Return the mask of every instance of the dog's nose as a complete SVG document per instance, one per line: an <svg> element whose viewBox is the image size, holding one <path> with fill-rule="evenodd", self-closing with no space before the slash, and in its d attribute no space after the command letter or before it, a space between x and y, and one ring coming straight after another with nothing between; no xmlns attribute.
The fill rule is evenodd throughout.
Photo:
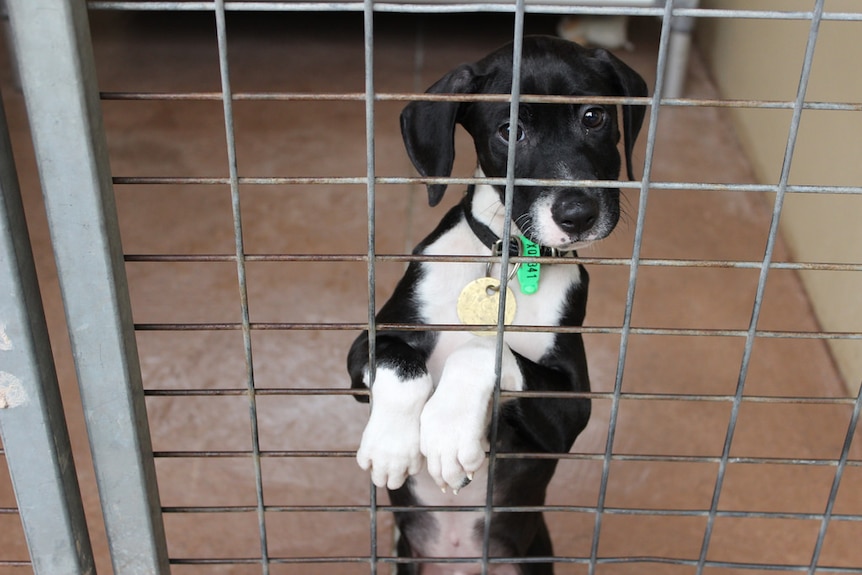
<svg viewBox="0 0 862 575"><path fill-rule="evenodd" d="M572 236L579 236L589 231L595 226L600 214L600 207L595 198L580 193L573 196L562 198L555 203L552 208L552 216L554 221L563 231Z"/></svg>

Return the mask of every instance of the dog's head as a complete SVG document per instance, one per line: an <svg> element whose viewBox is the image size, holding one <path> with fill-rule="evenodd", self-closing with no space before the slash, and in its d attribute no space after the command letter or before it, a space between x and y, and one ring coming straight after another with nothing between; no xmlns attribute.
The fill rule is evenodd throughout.
<svg viewBox="0 0 862 575"><path fill-rule="evenodd" d="M473 138L481 171L489 177L505 177L510 135L517 138L515 174L516 178L580 180L617 180L622 162L617 147L620 137L616 106L608 104L520 104L518 127L510 126L510 107L508 102L462 102L418 101L410 103L401 114L401 129L408 154L421 176L444 177L451 175L455 155L454 142L455 123L461 123ZM530 36L522 40L521 93L535 95L643 97L648 94L646 83L636 72L604 49L589 49L554 37ZM517 186L513 200L513 219L521 231L536 243L561 249L573 249L608 236L619 220L619 191L616 187L582 188ZM509 44L475 63L458 67L433 84L426 92L436 94L509 94L512 86L513 46ZM633 180L632 149L645 117L645 106L627 105L622 106L622 126L628 178ZM446 184L428 184L429 203L434 207L442 198ZM496 188L502 200L504 189Z"/></svg>

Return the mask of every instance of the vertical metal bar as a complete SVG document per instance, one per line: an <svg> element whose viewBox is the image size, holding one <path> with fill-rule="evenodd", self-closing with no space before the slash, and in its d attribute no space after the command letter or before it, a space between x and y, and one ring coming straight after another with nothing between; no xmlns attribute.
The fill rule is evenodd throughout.
<svg viewBox="0 0 862 575"><path fill-rule="evenodd" d="M739 373L736 391L733 399L727 431L701 549L696 574L701 575L705 565L719 501L741 404L764 294L775 245L777 241L780 218L788 183L806 93L811 70L816 42L824 8L824 0L815 0L815 4L789 131L767 242L761 268L751 317Z"/></svg>
<svg viewBox="0 0 862 575"><path fill-rule="evenodd" d="M8 4L20 73L29 116L84 411L114 570L125 575L169 573L169 564L124 264L85 5L84 0L10 0Z"/></svg>
<svg viewBox="0 0 862 575"><path fill-rule="evenodd" d="M610 463L612 455L630 331L633 307L639 269L640 257L657 132L660 103L664 86L668 56L674 0L667 0L663 15L657 64L657 76L652 98L650 118L647 135L646 154L641 184L638 211L624 317L622 325L619 354L609 419L608 433L603 461L589 565L588 575L594 575L597 566L598 550L610 468Z"/></svg>
<svg viewBox="0 0 862 575"><path fill-rule="evenodd" d="M862 405L862 384L861 382L849 423L844 443L828 498L825 511L821 523L808 571L808 575L815 575L828 527L831 520L835 503L843 474L849 457L851 445L857 429Z"/></svg>
<svg viewBox="0 0 862 575"><path fill-rule="evenodd" d="M489 456L483 529L481 575L488 575L489 571L491 521L493 516L494 482L497 437L499 425L499 413L502 372L502 357L505 349L504 332L506 296L500 296L498 309L495 357L495 381L491 404L491 417L489 435ZM516 0L513 39L513 58L512 81L509 121L511 126L518 126L521 86L521 70L525 8L525 0ZM506 246L510 245L515 172L515 163L517 143L516 130L510 132L507 153L507 165L504 198L504 223L502 237L502 245ZM509 249L502 249L499 294L505 294L508 288Z"/></svg>
<svg viewBox="0 0 862 575"><path fill-rule="evenodd" d="M407 214L405 223L406 231L404 245L405 253L410 253L418 241L414 236L415 211L425 203L421 199L425 194L425 186L421 184L412 184L408 186L407 205ZM423 91L423 74L425 58L425 37L424 20L420 19L416 21L416 34L414 44L414 53L412 87L413 92L419 93ZM412 166L408 159L407 165Z"/></svg>
<svg viewBox="0 0 862 575"><path fill-rule="evenodd" d="M374 19L374 0L364 0L363 8L364 28L365 104L366 139L367 213L368 232L367 239L368 317L369 365L369 390L373 387L376 374L376 299L375 295L376 277L376 216L375 207L376 201L375 138L375 114L374 71L373 61L374 55L373 23ZM370 540L369 559L371 575L376 575L378 570L378 542L377 538L378 524L377 491L373 483L369 481L370 489L369 501L370 525Z"/></svg>
<svg viewBox="0 0 862 575"><path fill-rule="evenodd" d="M268 575L270 571L261 460L258 422L249 311L239 185L231 85L227 49L227 38L224 0L215 0L215 13L219 59L229 172L230 189L237 267L237 275L241 309L241 320L246 368L246 387L249 404L249 414L252 449L252 459L255 473L256 505L261 555L261 567L263 575Z"/></svg>
<svg viewBox="0 0 862 575"><path fill-rule="evenodd" d="M0 398L0 432L35 575L66 575L95 574L95 567L64 415L16 173L3 106L0 99L0 264Z"/></svg>

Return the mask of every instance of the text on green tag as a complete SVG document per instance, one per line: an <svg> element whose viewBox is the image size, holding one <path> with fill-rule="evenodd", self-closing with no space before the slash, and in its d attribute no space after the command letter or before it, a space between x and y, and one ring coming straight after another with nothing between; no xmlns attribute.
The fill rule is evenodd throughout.
<svg viewBox="0 0 862 575"><path fill-rule="evenodd" d="M518 269L517 274L522 293L529 295L537 292L540 275L540 263L536 262L523 262ZM524 236L520 237L523 248L523 253L519 255L526 257L539 257L541 253L540 247Z"/></svg>

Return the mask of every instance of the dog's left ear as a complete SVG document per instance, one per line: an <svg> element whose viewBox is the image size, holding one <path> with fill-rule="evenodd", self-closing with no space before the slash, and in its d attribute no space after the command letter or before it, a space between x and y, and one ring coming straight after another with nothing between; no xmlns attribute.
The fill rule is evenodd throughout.
<svg viewBox="0 0 862 575"><path fill-rule="evenodd" d="M400 115L401 132L407 152L412 162L420 174L427 177L447 177L451 175L455 154L454 133L462 103L441 101L414 101L407 105ZM440 94L451 93L460 94L474 92L474 81L476 76L471 66L463 65L450 72L430 87L425 93ZM427 184L429 202L430 206L435 206L442 200L447 184Z"/></svg>
<svg viewBox="0 0 862 575"><path fill-rule="evenodd" d="M643 78L635 71L608 51L603 49L596 49L594 55L609 66L613 74L612 80L616 81L619 93L613 95L628 97L648 97L648 87ZM634 180L632 161L632 150L643 123L646 111L646 106L640 105L622 105L623 117L624 149L626 158L628 180Z"/></svg>

